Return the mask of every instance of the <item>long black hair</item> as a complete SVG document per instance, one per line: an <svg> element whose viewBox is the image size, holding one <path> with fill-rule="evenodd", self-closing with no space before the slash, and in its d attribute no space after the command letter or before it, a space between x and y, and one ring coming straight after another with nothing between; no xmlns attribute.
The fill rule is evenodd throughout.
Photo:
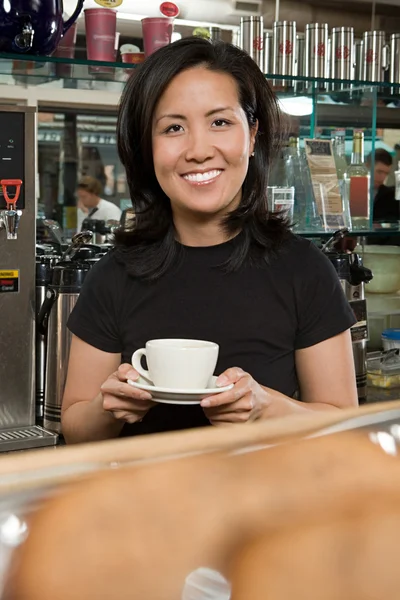
<svg viewBox="0 0 400 600"><path fill-rule="evenodd" d="M153 119L157 104L172 79L185 70L203 65L210 70L227 74L234 78L238 87L240 104L245 112L250 129L258 120L258 131L255 144L255 156L250 159L248 171L243 184L241 202L238 208L226 216L224 222L225 230L232 235L241 231L240 240L225 267L229 270L237 270L249 256L262 255L266 258L277 249L289 234L288 224L278 215L271 214L268 209L267 196L268 171L281 139L282 120L275 96L260 69L247 53L232 45L222 42L213 43L197 37L183 39L158 50L146 59L130 78L122 95L117 126L118 153L125 168L135 216L134 224L130 230L122 230L116 235L117 255L123 260L131 274L140 277L154 279L165 273L175 262L180 247L175 240L175 232L170 201L161 188L155 175L152 152L152 135Z"/></svg>

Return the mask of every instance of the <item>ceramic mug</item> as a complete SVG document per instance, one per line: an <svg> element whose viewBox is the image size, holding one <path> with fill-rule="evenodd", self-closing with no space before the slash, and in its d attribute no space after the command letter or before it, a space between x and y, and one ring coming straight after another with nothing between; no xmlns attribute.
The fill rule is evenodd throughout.
<svg viewBox="0 0 400 600"><path fill-rule="evenodd" d="M213 375L217 362L219 350L219 346L215 343L207 341L187 339L158 339L148 341L145 348L138 349L132 356L132 364L135 370L145 379L158 387L187 390L198 389L205 389L209 384L210 379ZM144 355L147 359L148 371L142 367L141 360Z"/></svg>

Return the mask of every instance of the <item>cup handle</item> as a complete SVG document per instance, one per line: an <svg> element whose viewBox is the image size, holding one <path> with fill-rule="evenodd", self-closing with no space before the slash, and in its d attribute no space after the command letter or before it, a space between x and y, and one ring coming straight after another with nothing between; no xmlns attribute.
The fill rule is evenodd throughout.
<svg viewBox="0 0 400 600"><path fill-rule="evenodd" d="M132 361L131 361L134 368L141 376L150 382L151 382L149 371L143 368L141 364L141 358L146 355L146 351L145 347L140 349L136 350L132 356Z"/></svg>

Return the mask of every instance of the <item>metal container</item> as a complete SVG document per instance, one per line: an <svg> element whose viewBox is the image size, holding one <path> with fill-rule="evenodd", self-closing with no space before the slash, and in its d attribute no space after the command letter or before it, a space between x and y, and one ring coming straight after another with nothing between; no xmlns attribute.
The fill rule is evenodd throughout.
<svg viewBox="0 0 400 600"><path fill-rule="evenodd" d="M41 329L47 329L47 348L44 409L44 421L45 427L54 432L61 433L61 407L67 371L71 339L71 334L67 328L67 321L71 312L75 305L85 278L91 267L85 262L65 262L57 264L54 268L51 286L47 288L45 301L42 306L38 320Z"/></svg>
<svg viewBox="0 0 400 600"><path fill-rule="evenodd" d="M336 270L345 294L353 310L358 322L351 330L353 354L359 403L365 403L367 396L367 338L368 334L367 323L367 312L365 296L365 283L372 279L372 274L370 270L363 266L361 258L358 254L353 253L349 254L345 254L333 251L327 251L326 255Z"/></svg>
<svg viewBox="0 0 400 600"><path fill-rule="evenodd" d="M313 24L307 24L305 30L305 77L324 78L328 77L328 24L324 23L315 23Z"/></svg>
<svg viewBox="0 0 400 600"><path fill-rule="evenodd" d="M300 77L305 76L305 33L296 33L296 75ZM296 81L294 85L296 93L303 93L306 89L306 83L303 81Z"/></svg>
<svg viewBox="0 0 400 600"><path fill-rule="evenodd" d="M273 29L273 73L285 76L296 75L296 23L289 21L274 22ZM276 81L274 85L284 87L293 85L293 81L288 80Z"/></svg>
<svg viewBox="0 0 400 600"><path fill-rule="evenodd" d="M273 56L273 33L270 31L264 31L264 74L272 74Z"/></svg>
<svg viewBox="0 0 400 600"><path fill-rule="evenodd" d="M389 67L389 47L386 43L386 35L384 31L373 31L369 32L365 32L363 36L363 50L362 73L362 81L383 82L385 78L385 71L387 71Z"/></svg>
<svg viewBox="0 0 400 600"><path fill-rule="evenodd" d="M341 80L350 80L354 79L354 65L355 61L354 54L355 49L354 40L354 29L351 27L338 27L332 29L331 38L330 63L330 78ZM347 89L350 85L347 83L336 82L332 85L332 89L337 90Z"/></svg>
<svg viewBox="0 0 400 600"><path fill-rule="evenodd" d="M262 70L264 69L264 53L263 46L264 42L263 27L263 18L261 17L247 16L249 17L242 17L240 27L240 40L241 48L248 53Z"/></svg>
<svg viewBox="0 0 400 600"><path fill-rule="evenodd" d="M222 29L218 27L210 27L209 30L209 37L211 42L221 41L222 39Z"/></svg>
<svg viewBox="0 0 400 600"><path fill-rule="evenodd" d="M395 33L390 36L390 82L396 84L400 84L400 33ZM392 88L391 93L396 94L400 94L400 88Z"/></svg>
<svg viewBox="0 0 400 600"><path fill-rule="evenodd" d="M363 75L363 40L356 39L354 43L354 79L357 81L362 81Z"/></svg>

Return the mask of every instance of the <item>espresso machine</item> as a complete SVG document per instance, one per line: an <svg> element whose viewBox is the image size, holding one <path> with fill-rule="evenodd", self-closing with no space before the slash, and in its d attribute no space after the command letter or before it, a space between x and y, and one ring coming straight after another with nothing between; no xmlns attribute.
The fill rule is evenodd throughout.
<svg viewBox="0 0 400 600"><path fill-rule="evenodd" d="M322 248L324 252L334 267L341 282L342 287L357 320L356 324L351 328L352 344L359 404L365 403L367 399L367 349L368 333L367 310L365 295L365 286L373 277L372 272L363 265L360 256L346 247L346 241L347 229L343 229L334 233Z"/></svg>
<svg viewBox="0 0 400 600"><path fill-rule="evenodd" d="M0 321L0 452L55 445L58 436L35 424L35 271L36 215L35 173L36 167L36 113L34 108L18 106L0 106Z"/></svg>

